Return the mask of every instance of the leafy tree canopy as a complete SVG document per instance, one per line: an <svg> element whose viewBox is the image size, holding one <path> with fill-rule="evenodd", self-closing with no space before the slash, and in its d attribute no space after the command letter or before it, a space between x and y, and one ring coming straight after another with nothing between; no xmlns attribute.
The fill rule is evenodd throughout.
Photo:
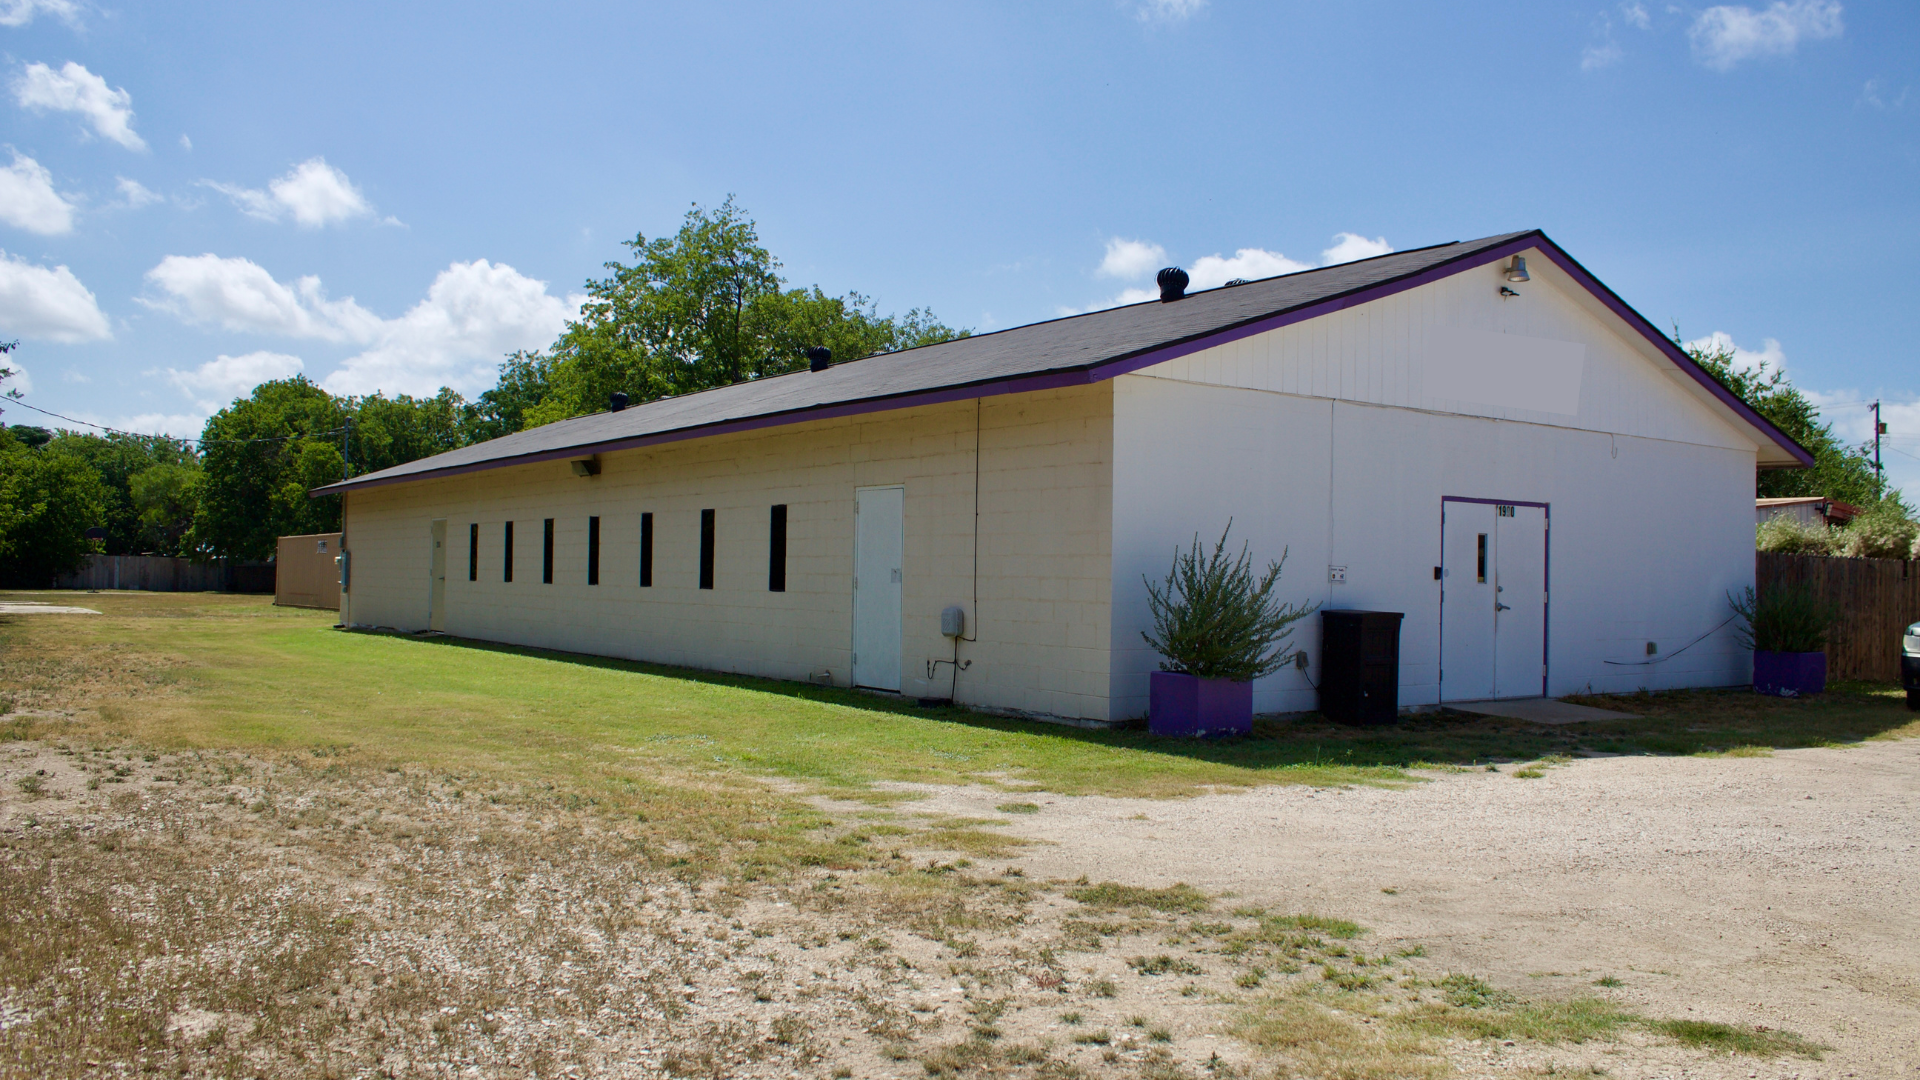
<svg viewBox="0 0 1920 1080"><path fill-rule="evenodd" d="M99 526L109 492L96 471L76 454L32 449L20 443L9 430L0 429L0 586L38 588L50 584L56 575L74 570L96 546L84 537L85 530Z"/></svg>
<svg viewBox="0 0 1920 1080"><path fill-rule="evenodd" d="M605 410L611 393L625 391L636 403L793 371L806 365L805 349L821 344L840 361L967 336L918 309L899 317L879 315L871 300L858 293L832 297L818 288L785 288L778 261L760 244L754 222L730 198L714 211L693 207L674 237L628 241L633 263L608 263L609 277L587 282L588 302L547 356L515 355L502 367L502 382L489 406L502 419L515 412L527 427Z"/></svg>
<svg viewBox="0 0 1920 1080"><path fill-rule="evenodd" d="M1884 494L1898 502L1899 492L1885 493L1883 481L1873 467L1870 446L1847 446L1833 432L1831 423L1821 423L1818 407L1788 381L1784 371L1763 361L1750 368L1737 367L1733 350L1724 344L1712 348L1680 342L1676 331L1675 341L1717 381L1815 456L1815 465L1807 469L1771 469L1758 472L1756 492L1760 498L1820 496L1868 508L1880 502Z"/></svg>

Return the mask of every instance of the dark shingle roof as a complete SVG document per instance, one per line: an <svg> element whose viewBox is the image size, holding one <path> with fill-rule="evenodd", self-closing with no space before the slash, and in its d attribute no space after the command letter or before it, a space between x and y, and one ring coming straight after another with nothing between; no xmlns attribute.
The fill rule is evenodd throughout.
<svg viewBox="0 0 1920 1080"><path fill-rule="evenodd" d="M1427 279L1451 264L1530 237L1558 252L1537 230L1435 246L1195 293L1174 304L1153 301L1078 315L835 365L823 373L800 371L553 423L315 489L316 494L605 451L730 430L913 404L935 391L950 391L953 398L1014 391L1098 377L1097 370L1188 342L1208 341L1239 328L1412 278Z"/></svg>

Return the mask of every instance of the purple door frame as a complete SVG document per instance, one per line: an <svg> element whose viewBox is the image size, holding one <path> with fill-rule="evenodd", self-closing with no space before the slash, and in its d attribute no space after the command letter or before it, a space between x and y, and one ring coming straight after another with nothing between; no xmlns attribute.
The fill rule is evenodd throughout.
<svg viewBox="0 0 1920 1080"><path fill-rule="evenodd" d="M1446 503L1453 502L1475 504L1537 507L1543 510L1544 519L1543 534L1543 572L1544 580L1542 661L1541 696L1547 697L1550 634L1551 555L1550 503L1533 501L1456 496L1442 496L1441 503L1440 565L1445 567L1445 532L1444 519ZM1443 580L1440 619L1440 657L1444 661L1444 602L1445 584ZM1444 686L1439 693L1444 702Z"/></svg>

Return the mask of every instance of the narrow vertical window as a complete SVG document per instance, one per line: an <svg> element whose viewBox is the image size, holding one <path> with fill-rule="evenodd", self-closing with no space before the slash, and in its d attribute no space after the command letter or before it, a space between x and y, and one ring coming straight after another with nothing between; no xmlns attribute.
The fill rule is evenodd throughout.
<svg viewBox="0 0 1920 1080"><path fill-rule="evenodd" d="M786 587L787 524L788 510L787 504L776 504L771 507L769 546L769 590L773 592L784 592Z"/></svg>
<svg viewBox="0 0 1920 1080"><path fill-rule="evenodd" d="M479 523L471 523L469 533L469 581L477 581L478 567L479 533L480 529Z"/></svg>
<svg viewBox="0 0 1920 1080"><path fill-rule="evenodd" d="M554 519L549 518L544 520L543 571L543 584L553 584L554 552Z"/></svg>
<svg viewBox="0 0 1920 1080"><path fill-rule="evenodd" d="M514 547L514 524L511 520L504 523L503 536L503 581L509 583L513 581Z"/></svg>
<svg viewBox="0 0 1920 1080"><path fill-rule="evenodd" d="M644 588L652 586L653 582L654 514L644 511L641 515L640 532L639 586Z"/></svg>
<svg viewBox="0 0 1920 1080"><path fill-rule="evenodd" d="M601 519L597 516L590 516L588 524L588 549L587 582L590 586L599 584L600 549L600 529Z"/></svg>
<svg viewBox="0 0 1920 1080"><path fill-rule="evenodd" d="M1488 547L1488 534L1477 534L1477 583L1487 583Z"/></svg>
<svg viewBox="0 0 1920 1080"><path fill-rule="evenodd" d="M715 519L716 511L712 509L702 509L701 515L698 587L703 590L710 590L714 588L715 529Z"/></svg>

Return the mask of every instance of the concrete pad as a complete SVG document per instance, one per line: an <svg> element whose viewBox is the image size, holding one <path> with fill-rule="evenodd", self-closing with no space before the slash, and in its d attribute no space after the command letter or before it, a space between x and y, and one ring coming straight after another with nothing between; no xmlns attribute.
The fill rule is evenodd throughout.
<svg viewBox="0 0 1920 1080"><path fill-rule="evenodd" d="M96 610L82 607L51 605L39 602L0 602L0 615L17 614L101 614Z"/></svg>
<svg viewBox="0 0 1920 1080"><path fill-rule="evenodd" d="M1556 725L1598 720L1639 718L1634 714L1577 705L1549 698L1531 698L1444 703L1445 708L1474 714L1514 719L1541 724Z"/></svg>

